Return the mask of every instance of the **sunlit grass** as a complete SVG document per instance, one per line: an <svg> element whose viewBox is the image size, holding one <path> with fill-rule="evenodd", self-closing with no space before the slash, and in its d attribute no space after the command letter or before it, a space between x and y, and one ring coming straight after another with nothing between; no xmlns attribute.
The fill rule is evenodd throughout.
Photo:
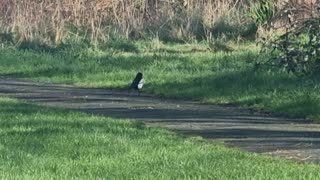
<svg viewBox="0 0 320 180"><path fill-rule="evenodd" d="M298 117L312 117L319 120L320 114L320 84L318 78L299 78L284 72L269 71L265 69L254 71L252 62L258 58L262 58L252 44L245 44L232 53L218 52L197 52L192 49L205 49L206 45L196 45L188 44L184 45L170 44L166 45L160 42L140 42L135 45L140 51L126 52L112 48L102 50L89 48L85 49L70 49L62 50L58 53L34 52L30 50L20 51L10 48L0 48L0 76L36 79L45 81L75 84L85 86L123 88L128 86L137 72L142 72L146 81L143 91L167 97L199 100L206 102L235 104L265 109L277 113Z"/></svg>
<svg viewBox="0 0 320 180"><path fill-rule="evenodd" d="M243 152L226 148L219 144L205 141L198 138L185 139L165 130L145 127L142 123L94 116L56 109L51 109L23 103L5 98L0 98L0 179L245 179L277 179L281 180L288 179L320 179L320 170L318 166L297 164L292 162Z"/></svg>

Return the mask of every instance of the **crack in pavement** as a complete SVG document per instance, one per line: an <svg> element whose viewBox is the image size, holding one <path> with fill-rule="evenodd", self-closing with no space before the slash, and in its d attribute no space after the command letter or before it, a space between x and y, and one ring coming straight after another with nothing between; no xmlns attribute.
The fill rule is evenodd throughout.
<svg viewBox="0 0 320 180"><path fill-rule="evenodd" d="M273 116L261 113L242 107L227 107L215 105L202 104L194 101L188 101L164 99L148 94L143 94L139 96L135 93L124 91L100 88L85 88L69 85L55 84L29 81L20 79L0 78L0 96L6 96L24 100L45 106L62 108L111 117L131 119L145 122L148 126L155 127L161 127L170 129L188 136L200 136L204 138L222 141L228 146L236 147L247 151L284 157L289 159L293 159L304 162L320 163L320 124L313 124L310 120L302 119L295 119Z"/></svg>

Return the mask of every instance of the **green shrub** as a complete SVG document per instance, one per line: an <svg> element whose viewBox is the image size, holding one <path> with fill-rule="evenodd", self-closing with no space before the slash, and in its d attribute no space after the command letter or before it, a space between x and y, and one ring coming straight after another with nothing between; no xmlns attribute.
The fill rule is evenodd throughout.
<svg viewBox="0 0 320 180"><path fill-rule="evenodd" d="M314 75L320 73L320 33L319 29L320 23L320 18L313 18L301 23L302 24L296 24L294 28L278 38L274 41L267 44L265 47L267 51L272 52L272 56L268 59L275 65L279 66L280 68L293 73L299 76L306 75Z"/></svg>

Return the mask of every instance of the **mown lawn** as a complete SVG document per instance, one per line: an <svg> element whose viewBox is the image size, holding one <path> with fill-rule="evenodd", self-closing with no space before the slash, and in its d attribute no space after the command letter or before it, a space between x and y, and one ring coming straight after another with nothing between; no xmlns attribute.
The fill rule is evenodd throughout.
<svg viewBox="0 0 320 180"><path fill-rule="evenodd" d="M320 166L299 164L287 161L226 148L219 144L205 141L199 138L185 139L163 129L149 128L140 123L117 119L113 119L56 109L51 109L34 105L22 103L12 99L0 98L0 179L217 179L221 180L226 179L277 179L281 180L304 179L320 179Z"/></svg>
<svg viewBox="0 0 320 180"><path fill-rule="evenodd" d="M257 48L251 45L246 45L231 53L219 52L215 53L194 51L199 45L168 45L160 44L155 47L144 43L126 45L119 45L102 50L95 50L91 48L69 48L52 52L41 52L29 50L17 50L13 48L4 47L0 48L0 76L25 78L64 83L77 84L83 86L94 86L120 88L126 88L138 71L143 72L146 82L144 91L167 97L201 100L205 102L242 105L265 109L275 113L284 114L295 117L310 117L316 120L320 119L320 83L319 78L299 78L284 72L261 69L255 72L252 62L256 59L265 57L259 56Z"/></svg>

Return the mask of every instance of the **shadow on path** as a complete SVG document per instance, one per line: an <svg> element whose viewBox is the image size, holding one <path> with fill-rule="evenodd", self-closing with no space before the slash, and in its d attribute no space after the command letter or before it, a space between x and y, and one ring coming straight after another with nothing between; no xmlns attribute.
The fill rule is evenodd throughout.
<svg viewBox="0 0 320 180"><path fill-rule="evenodd" d="M224 141L229 146L237 147L243 149L253 152L289 156L294 156L297 154L305 154L298 159L305 159L309 162L320 163L320 125L311 123L310 121L303 119L291 119L263 114L244 108L238 107L224 107L213 105L206 105L194 102L162 99L154 96L144 94L138 97L136 93L99 88L82 88L74 86L32 82L14 79L0 79L0 96L5 96L12 97L47 106L56 107L80 111L93 114L122 118L127 118L142 121L150 126L167 128L181 133L187 136L201 136L205 138ZM285 151L293 152L288 154L280 153Z"/></svg>

